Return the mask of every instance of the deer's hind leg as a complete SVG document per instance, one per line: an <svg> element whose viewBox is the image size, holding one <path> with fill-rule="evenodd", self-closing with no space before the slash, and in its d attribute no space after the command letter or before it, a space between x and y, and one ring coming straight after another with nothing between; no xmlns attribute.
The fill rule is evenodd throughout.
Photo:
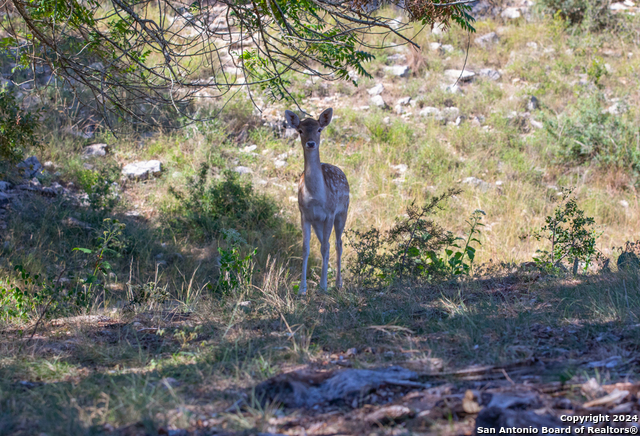
<svg viewBox="0 0 640 436"><path fill-rule="evenodd" d="M336 278L336 288L342 288L343 282L341 274L341 267L342 245L342 236L346 222L347 212L337 214L334 220L335 236L336 260L337 273Z"/></svg>

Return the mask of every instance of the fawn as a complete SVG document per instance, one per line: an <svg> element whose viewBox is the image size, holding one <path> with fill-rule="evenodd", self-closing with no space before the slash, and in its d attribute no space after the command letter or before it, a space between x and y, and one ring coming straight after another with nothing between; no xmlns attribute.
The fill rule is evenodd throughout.
<svg viewBox="0 0 640 436"><path fill-rule="evenodd" d="M330 249L329 240L333 228L335 228L336 236L337 269L336 284L337 289L342 287L341 265L342 245L342 236L346 221L349 204L349 184L343 171L337 167L320 161L319 150L322 130L331 123L333 112L332 108L328 108L320 114L318 120L308 118L301 121L297 115L289 110L285 111L285 119L300 134L304 155L304 172L301 177L298 186L298 205L300 210L303 235L303 257L302 274L299 290L300 294L305 295L307 288L306 278L312 226L321 244L321 252L323 261L320 285L320 290L327 291L327 275Z"/></svg>

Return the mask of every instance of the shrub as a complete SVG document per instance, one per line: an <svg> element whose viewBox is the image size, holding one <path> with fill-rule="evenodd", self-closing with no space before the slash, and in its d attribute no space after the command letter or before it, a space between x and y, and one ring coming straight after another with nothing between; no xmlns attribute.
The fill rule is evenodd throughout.
<svg viewBox="0 0 640 436"><path fill-rule="evenodd" d="M601 0L542 0L541 5L544 10L553 15L559 16L573 26L579 26L583 28L587 31L595 31L615 27L617 23L617 17L613 14L609 8L610 2Z"/></svg>
<svg viewBox="0 0 640 436"><path fill-rule="evenodd" d="M571 163L580 163L593 162L602 166L618 167L630 170L637 176L640 172L640 150L636 145L640 134L640 130L635 122L628 113L618 114L612 114L605 105L604 96L599 92L579 99L574 107L559 117L546 117L545 123L546 131L549 136L549 141L557 144L559 156L564 160Z"/></svg>
<svg viewBox="0 0 640 436"><path fill-rule="evenodd" d="M381 232L373 227L365 232L351 230L346 233L356 254L356 260L350 264L350 270L355 277L366 282L402 280L404 278L421 278L432 279L444 277L469 274L475 257L475 249L471 244L480 242L477 237L484 212L476 210L468 222L470 230L467 238L454 237L451 231L446 230L429 218L434 212L443 208L441 204L461 190L451 189L445 193L431 198L424 206L418 207L413 203L406 209L406 218L400 219L388 232ZM464 241L463 247L458 241Z"/></svg>
<svg viewBox="0 0 640 436"><path fill-rule="evenodd" d="M636 274L640 271L640 260L638 256L640 253L640 240L636 240L635 242L627 241L624 246L617 248L620 252L617 262L618 271L627 273ZM615 250L616 246L611 249Z"/></svg>
<svg viewBox="0 0 640 436"><path fill-rule="evenodd" d="M240 180L238 174L230 171L225 172L223 180L215 181L208 179L209 169L208 164L203 164L196 177L188 179L185 191L180 191L174 188L170 188L171 193L179 203L175 223L186 231L194 233L198 238L211 237L217 237L224 228L237 229L247 239L247 234L253 232L263 233L266 229L274 228L277 224L275 215L278 211L277 205L270 199L264 195L256 193L250 183L244 183Z"/></svg>
<svg viewBox="0 0 640 436"><path fill-rule="evenodd" d="M254 263L254 258L257 252L257 247L244 256L241 253L241 246L246 245L246 241L234 230L223 230L224 238L228 246L228 248L218 247L218 251L220 255L220 268L216 291L226 295L236 291L245 286L250 284L253 273Z"/></svg>
<svg viewBox="0 0 640 436"><path fill-rule="evenodd" d="M13 93L5 89L0 88L0 160L10 163L16 162L22 159L24 150L27 147L39 144L35 131L38 125L37 116L21 109L17 102Z"/></svg>
<svg viewBox="0 0 640 436"><path fill-rule="evenodd" d="M119 198L117 181L120 175L120 171L117 165L108 165L97 170L81 170L78 176L78 181L80 186L87 195L90 207L96 211L109 212L117 205Z"/></svg>
<svg viewBox="0 0 640 436"><path fill-rule="evenodd" d="M584 211L579 209L575 198L571 196L572 189L564 189L562 193L561 204L554 209L554 213L545 219L546 224L532 235L538 240L548 240L551 245L551 251L539 250L534 260L539 267L547 270L559 267L564 262L568 261L573 262L573 275L577 274L579 260L585 263L584 271L586 271L594 258L598 257L599 253L596 249L596 240L601 234L596 231L594 218L584 216Z"/></svg>
<svg viewBox="0 0 640 436"><path fill-rule="evenodd" d="M122 238L122 232L125 225L116 220L106 219L95 249L75 248L74 250L91 256L86 263L90 265L89 271L69 271L69 280L61 280L65 270L55 276L43 276L29 272L21 265L14 267L18 274L16 284L11 285L8 280L0 283L0 320L9 321L26 321L33 317L46 318L76 314L88 310L100 294L98 290L103 288L100 278L104 279L112 268L106 257L119 257L124 245Z"/></svg>

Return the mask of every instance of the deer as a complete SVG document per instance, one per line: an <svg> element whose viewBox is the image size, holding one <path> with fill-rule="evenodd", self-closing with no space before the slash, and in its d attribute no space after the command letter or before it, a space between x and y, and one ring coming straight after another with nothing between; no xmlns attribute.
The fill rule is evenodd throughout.
<svg viewBox="0 0 640 436"><path fill-rule="evenodd" d="M343 283L341 273L342 236L346 222L350 197L350 190L347 178L343 171L336 166L321 162L319 151L321 140L321 133L331 122L334 109L328 108L321 113L318 119L308 118L301 121L297 115L291 111L285 111L285 118L289 125L299 132L304 154L304 171L300 178L298 185L298 206L300 211L303 239L302 273L299 288L299 295L305 295L307 290L307 267L310 250L311 226L321 244L322 266L322 272L319 289L325 293L327 289L327 278L330 248L329 239L333 229L335 229L335 243L337 262L336 288L340 289Z"/></svg>

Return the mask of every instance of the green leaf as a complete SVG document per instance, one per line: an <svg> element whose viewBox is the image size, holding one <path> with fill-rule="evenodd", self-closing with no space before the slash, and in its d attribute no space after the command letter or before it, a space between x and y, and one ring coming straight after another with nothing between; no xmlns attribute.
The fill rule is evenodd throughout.
<svg viewBox="0 0 640 436"><path fill-rule="evenodd" d="M92 252L92 250L85 248L77 247L72 250L73 251L80 251L86 254L91 254Z"/></svg>
<svg viewBox="0 0 640 436"><path fill-rule="evenodd" d="M407 252L407 254L411 257L416 257L420 256L420 250L416 247L410 247Z"/></svg>

